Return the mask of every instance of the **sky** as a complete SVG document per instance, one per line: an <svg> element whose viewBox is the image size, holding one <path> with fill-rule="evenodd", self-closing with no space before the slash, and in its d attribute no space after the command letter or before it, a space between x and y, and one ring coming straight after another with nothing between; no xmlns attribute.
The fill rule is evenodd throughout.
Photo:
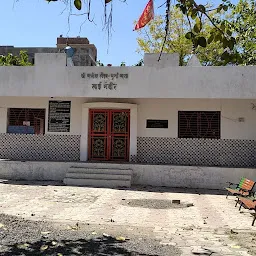
<svg viewBox="0 0 256 256"><path fill-rule="evenodd" d="M89 22L85 16L77 16L73 15L69 18L69 12L65 10L65 5L61 2L54 2L48 3L44 0L6 0L1 2L1 9L0 22L1 26L0 45L12 45L18 47L56 47L56 38L60 35L71 37L87 37L91 43L97 47L98 53L98 60L105 64L111 64L119 66L123 61L128 65L134 65L144 56L135 52L138 48L136 38L138 36L137 32L133 31L134 25L134 21L139 18L148 0L126 0L127 3L122 2L125 0L113 0L113 26L110 39L108 43L108 36L106 30L103 29L104 11L104 0L92 0L91 15L95 22ZM165 0L155 0L155 14L162 14L165 8L157 8L165 2ZM74 10L74 14L80 13Z"/></svg>

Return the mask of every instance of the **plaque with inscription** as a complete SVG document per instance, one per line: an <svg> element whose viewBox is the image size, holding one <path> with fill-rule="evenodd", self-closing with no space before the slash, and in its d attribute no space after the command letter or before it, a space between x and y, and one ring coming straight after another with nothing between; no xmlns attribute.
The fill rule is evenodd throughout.
<svg viewBox="0 0 256 256"><path fill-rule="evenodd" d="M168 120L154 120L148 119L146 124L146 128L168 128Z"/></svg>
<svg viewBox="0 0 256 256"><path fill-rule="evenodd" d="M48 131L51 132L70 132L70 123L71 105L71 101L49 101L49 106L48 125Z"/></svg>

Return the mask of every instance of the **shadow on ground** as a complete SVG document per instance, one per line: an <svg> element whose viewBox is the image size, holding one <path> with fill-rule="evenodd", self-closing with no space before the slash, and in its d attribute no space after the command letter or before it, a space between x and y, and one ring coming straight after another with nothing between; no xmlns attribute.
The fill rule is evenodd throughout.
<svg viewBox="0 0 256 256"><path fill-rule="evenodd" d="M135 185L130 188L117 188L115 189L119 190L140 191L145 192L166 193L164 192L171 193L182 193L197 194L222 195L226 195L226 190L201 189L181 188L160 187L146 186ZM57 181L36 181L30 180L32 181L22 180L0 180L0 184L20 185L37 186L66 186L63 182Z"/></svg>
<svg viewBox="0 0 256 256"><path fill-rule="evenodd" d="M125 248L126 242L120 242L115 239L111 237L106 238L96 238L89 240L82 239L76 240L64 240L56 242L57 241L47 241L41 240L34 243L15 244L7 247L6 252L0 253L1 256L9 256L22 255L31 256L42 255L53 256L82 255L90 256L105 255L133 256L158 256L154 254L146 254L135 251L131 249Z"/></svg>
<svg viewBox="0 0 256 256"><path fill-rule="evenodd" d="M46 181L28 180L11 180L1 179L0 182L0 184L20 185L37 186L65 186L65 184L63 182L59 181Z"/></svg>

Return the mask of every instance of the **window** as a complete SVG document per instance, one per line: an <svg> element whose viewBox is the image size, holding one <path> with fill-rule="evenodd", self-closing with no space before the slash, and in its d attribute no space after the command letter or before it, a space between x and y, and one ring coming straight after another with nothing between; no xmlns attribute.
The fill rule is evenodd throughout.
<svg viewBox="0 0 256 256"><path fill-rule="evenodd" d="M220 139L220 112L218 111L179 111L178 114L178 137L181 138L203 138L216 139Z"/></svg>
<svg viewBox="0 0 256 256"><path fill-rule="evenodd" d="M7 133L30 134L44 134L45 118L45 109L37 109L17 108L12 108L8 110L8 124Z"/></svg>

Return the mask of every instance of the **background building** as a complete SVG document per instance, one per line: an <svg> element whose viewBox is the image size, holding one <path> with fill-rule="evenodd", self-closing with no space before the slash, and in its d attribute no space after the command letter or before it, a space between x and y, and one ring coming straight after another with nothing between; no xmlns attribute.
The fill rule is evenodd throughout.
<svg viewBox="0 0 256 256"><path fill-rule="evenodd" d="M90 44L89 40L86 38L77 37L71 38L66 38L61 36L57 38L57 47L24 47L4 46L0 46L0 55L6 55L10 53L14 55L18 55L20 51L27 51L29 57L29 61L34 64L35 53L57 53L64 52L64 48L68 45L72 47L76 51L73 58L73 62L75 66L95 66L97 59L97 49L94 44Z"/></svg>

